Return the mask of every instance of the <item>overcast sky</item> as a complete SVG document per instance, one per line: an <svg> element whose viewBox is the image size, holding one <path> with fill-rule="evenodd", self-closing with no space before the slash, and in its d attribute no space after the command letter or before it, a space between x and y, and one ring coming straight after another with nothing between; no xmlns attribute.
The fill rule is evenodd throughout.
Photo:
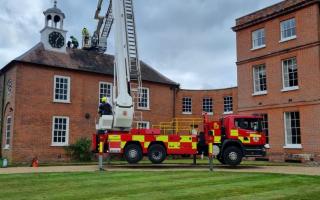
<svg viewBox="0 0 320 200"><path fill-rule="evenodd" d="M230 28L235 25L235 19L244 15L278 2L281 0L134 0L135 4L136 23L138 34L139 53L141 59L169 78L181 84L183 89L210 89L236 86L236 47L235 34ZM53 6L53 0L0 0L0 68L32 47L40 41L40 31L44 26L44 20L43 11ZM79 40L82 27L87 26L92 34L97 23L93 18L98 0L58 0L58 7L66 13L65 28L68 32L68 36L75 35ZM107 53L113 53L113 36L109 41L109 48ZM105 0L105 8L109 1Z"/></svg>

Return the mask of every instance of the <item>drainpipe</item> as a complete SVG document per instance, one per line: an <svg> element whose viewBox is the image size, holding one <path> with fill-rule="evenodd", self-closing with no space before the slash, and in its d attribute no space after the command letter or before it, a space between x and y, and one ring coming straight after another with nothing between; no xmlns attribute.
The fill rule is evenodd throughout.
<svg viewBox="0 0 320 200"><path fill-rule="evenodd" d="M177 94L180 86L174 86L173 89L173 119L176 118L176 106Z"/></svg>

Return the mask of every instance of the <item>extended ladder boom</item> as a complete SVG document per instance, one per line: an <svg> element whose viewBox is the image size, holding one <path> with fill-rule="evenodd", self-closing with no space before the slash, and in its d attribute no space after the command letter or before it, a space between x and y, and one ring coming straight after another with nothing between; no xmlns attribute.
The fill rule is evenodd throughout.
<svg viewBox="0 0 320 200"><path fill-rule="evenodd" d="M131 128L134 120L138 121L142 121L142 113L135 111L134 107L138 107L139 99L142 85L140 63L138 53L134 14L133 1L131 0L111 0L105 17L99 16L103 0L99 0L96 13L95 14L95 18L99 20L96 32L95 33L99 35L99 50L102 54L106 50L107 40L111 30L112 25L114 25L115 49L115 80L114 111L113 122L112 127L115 129L127 130Z"/></svg>

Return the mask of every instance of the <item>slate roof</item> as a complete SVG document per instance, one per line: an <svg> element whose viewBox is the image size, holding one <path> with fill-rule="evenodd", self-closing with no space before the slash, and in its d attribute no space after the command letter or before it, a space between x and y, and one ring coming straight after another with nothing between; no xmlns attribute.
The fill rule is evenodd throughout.
<svg viewBox="0 0 320 200"><path fill-rule="evenodd" d="M1 70L1 72L5 71L11 64L16 62L33 64L42 66L62 68L81 71L90 72L109 75L113 76L113 72L114 66L113 62L114 60L114 56L106 54L100 54L93 51L89 51L80 49L67 49L67 53L61 53L45 50L42 43L38 43L38 44L24 54L17 58L12 61ZM179 86L179 84L171 80L160 73L145 63L141 61L141 66L142 80L147 81L175 86Z"/></svg>

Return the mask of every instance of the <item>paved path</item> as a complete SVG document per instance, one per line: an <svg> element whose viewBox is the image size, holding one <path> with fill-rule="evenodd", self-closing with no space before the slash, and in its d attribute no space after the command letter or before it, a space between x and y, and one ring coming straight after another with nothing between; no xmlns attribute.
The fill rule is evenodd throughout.
<svg viewBox="0 0 320 200"><path fill-rule="evenodd" d="M320 167L311 167L289 166L241 166L233 168L226 167L220 166L216 166L213 171L234 172L251 172L274 173L291 174L312 175L316 175L320 176ZM29 173L36 173L59 172L93 172L98 170L97 165L90 165L86 166L61 166L41 167L37 168L27 167L0 168L0 174L6 174ZM200 166L180 165L181 166L173 165L166 165L156 166L148 165L135 165L131 166L123 165L114 165L105 169L108 171L181 171L185 170L190 171L208 171L208 167L204 166Z"/></svg>

